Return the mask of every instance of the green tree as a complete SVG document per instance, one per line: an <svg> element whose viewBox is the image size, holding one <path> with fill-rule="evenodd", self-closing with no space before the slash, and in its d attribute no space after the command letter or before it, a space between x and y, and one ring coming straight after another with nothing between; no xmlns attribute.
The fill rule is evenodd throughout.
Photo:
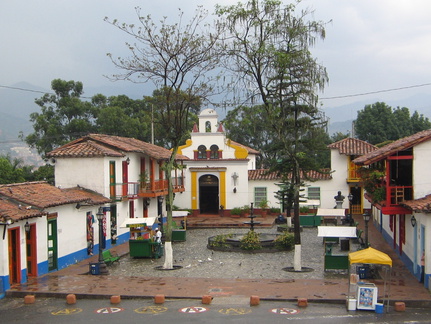
<svg viewBox="0 0 431 324"><path fill-rule="evenodd" d="M92 97L92 103L98 110L96 125L99 133L119 136L130 137L149 142L151 141L151 109L145 100L135 100L123 95L107 97L100 94Z"/></svg>
<svg viewBox="0 0 431 324"><path fill-rule="evenodd" d="M392 141L411 135L420 131L431 128L431 124L429 120L415 111L411 117L410 112L406 107L394 109L385 103L381 102L377 102L370 105L366 105L363 110L358 111L357 118L355 122L355 132L357 137L372 144L376 145L383 142Z"/></svg>
<svg viewBox="0 0 431 324"><path fill-rule="evenodd" d="M283 6L281 1L273 0L251 0L244 4L240 3L227 7L218 6L216 11L220 18L219 23L226 32L226 52L232 60L226 60L227 67L232 66L238 82L237 89L244 89L239 95L244 95L253 101L258 100L264 105L274 139L272 149L280 151L284 165L275 164L274 168L281 169L282 174L290 174L294 189L295 251L294 269L301 270L301 247L299 217L299 195L301 182L300 171L304 172L313 167L312 160L307 153L314 150L313 132L318 128L324 128L325 124L317 108L317 95L314 93L328 81L326 71L311 55L309 47L314 45L317 38L324 38L325 31L323 22L305 20L312 13L306 9L296 16L294 4Z"/></svg>
<svg viewBox="0 0 431 324"><path fill-rule="evenodd" d="M253 107L247 106L239 106L228 112L224 120L222 121L226 131L226 135L232 140L245 145L257 150L262 154L262 157L257 159L256 164L256 168L262 168L269 167L270 163L278 157L274 154L274 150L269 150L272 143L272 135L270 131L271 126L268 121L266 111L262 105Z"/></svg>
<svg viewBox="0 0 431 324"><path fill-rule="evenodd" d="M0 156L0 184L6 184L24 182L25 180L24 176L24 172L20 166L21 161L18 159L13 159L8 155L4 156Z"/></svg>
<svg viewBox="0 0 431 324"><path fill-rule="evenodd" d="M94 130L94 124L95 112L90 102L84 102L80 98L83 92L83 84L80 82L70 81L66 81L59 79L54 79L50 85L55 94L46 94L34 102L41 108L41 112L35 112L30 115L30 120L33 124L34 132L25 137L25 140L30 147L37 149L38 153L43 156L55 148L65 144L70 141L75 139Z"/></svg>
<svg viewBox="0 0 431 324"><path fill-rule="evenodd" d="M120 23L116 20L104 19L134 39L135 44L126 44L131 52L131 57L114 59L111 54L108 54L114 65L121 69L125 73L112 76L116 80L129 80L135 82L145 82L152 81L157 88L152 97L156 104L154 108L157 119L164 128L163 135L172 146L172 153L170 159L165 165L165 171L168 184L168 195L166 199L167 221L165 240L165 262L163 268L168 269L173 269L172 232L172 216L173 194L171 174L176 165L175 160L179 147L189 136L191 112L200 105L201 100L206 99L214 91L213 86L216 76L213 72L219 64L216 49L217 39L217 33L204 23L208 13L199 6L188 24L182 22L183 14L180 10L179 22L171 25L167 23L166 17L157 25L149 15L141 17L140 8L136 8L139 25Z"/></svg>

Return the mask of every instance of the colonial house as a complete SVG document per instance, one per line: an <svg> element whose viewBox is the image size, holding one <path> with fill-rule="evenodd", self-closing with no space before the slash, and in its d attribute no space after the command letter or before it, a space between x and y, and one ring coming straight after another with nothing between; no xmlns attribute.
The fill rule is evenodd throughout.
<svg viewBox="0 0 431 324"><path fill-rule="evenodd" d="M102 195L80 187L65 189L55 187L45 182L30 182L24 183L0 185L0 225L2 238L0 242L0 295L13 284L26 282L28 278L42 275L68 266L86 258L92 253L94 239L93 220L90 225L86 219L92 219L98 208L111 201ZM85 209L77 210L77 204L86 205Z"/></svg>
<svg viewBox="0 0 431 324"><path fill-rule="evenodd" d="M431 220L430 216L431 190L431 170L429 166L431 159L431 130L426 130L401 139L355 159L353 162L357 165L382 171L384 175L381 180L381 186L383 194L379 198L368 196L373 205L372 211L373 219L385 238L389 242L405 264L418 279L421 275L421 257L425 253L425 286L429 288L429 283L431 264Z"/></svg>
<svg viewBox="0 0 431 324"><path fill-rule="evenodd" d="M324 194L325 199L329 199L332 192L339 189L346 198L346 207L350 208L351 214L363 214L364 209L370 209L371 205L368 201L364 199L364 195L365 191L361 179L359 172L359 166L352 162L356 158L365 154L375 151L377 147L361 140L349 137L329 145L327 146L331 151L331 170L333 170L331 183L324 188L326 195Z"/></svg>
<svg viewBox="0 0 431 324"><path fill-rule="evenodd" d="M156 217L163 214L164 198L168 193L168 185L163 168L164 164L171 156L170 150L132 138L128 138L98 134L90 134L60 147L47 154L47 156L55 161L55 184L65 188L79 186L91 189L111 199L111 203L105 209L107 216L106 226L108 234L108 245L126 242L130 237L129 229L120 227L125 220L131 218L137 218ZM182 170L175 170L172 176L174 193L180 193L184 191L184 176ZM179 164L187 158L178 154L177 159Z"/></svg>

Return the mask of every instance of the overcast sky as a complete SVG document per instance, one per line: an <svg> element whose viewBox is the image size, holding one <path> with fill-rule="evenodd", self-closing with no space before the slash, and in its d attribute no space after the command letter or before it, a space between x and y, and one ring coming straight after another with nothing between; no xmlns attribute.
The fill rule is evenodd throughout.
<svg viewBox="0 0 431 324"><path fill-rule="evenodd" d="M140 6L143 13L149 13L156 21L163 16L176 17L178 7L191 14L199 3L213 13L215 4L234 4L237 0L160 0L156 1L114 0L0 0L0 86L11 86L22 81L50 90L50 82L57 77L66 80L83 81L85 89L105 86L124 87L124 82L113 83L103 76L118 72L105 54L110 52L117 56L127 56L129 52L125 48L126 35L104 21L104 16L128 23L137 23L134 6ZM407 98L416 94L431 94L431 85L419 87L414 86L431 83L431 0L304 0L301 5L315 9L314 20L333 21L326 26L327 38L318 42L312 52L321 64L327 68L331 82L320 95L324 107L331 107L357 101L377 98L383 100ZM408 89L340 99L324 99L329 98L404 87L413 87ZM137 85L126 84L132 88Z"/></svg>

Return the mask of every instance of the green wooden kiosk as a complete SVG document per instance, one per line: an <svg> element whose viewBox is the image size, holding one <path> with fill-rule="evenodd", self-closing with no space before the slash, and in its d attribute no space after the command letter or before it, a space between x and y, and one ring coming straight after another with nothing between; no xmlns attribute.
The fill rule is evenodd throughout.
<svg viewBox="0 0 431 324"><path fill-rule="evenodd" d="M129 249L130 257L143 258L160 258L163 254L163 249L161 248L161 244L154 242L153 238L154 234L152 227L157 217L148 217L146 218L128 218L122 223L120 227L125 228L129 228L130 230Z"/></svg>
<svg viewBox="0 0 431 324"><path fill-rule="evenodd" d="M335 270L342 269L346 270L349 269L349 259L348 261L349 250L345 251L340 248L340 245L330 241L325 241L326 238L341 238L349 240L356 237L356 227L348 226L318 226L318 237L324 237L324 270Z"/></svg>

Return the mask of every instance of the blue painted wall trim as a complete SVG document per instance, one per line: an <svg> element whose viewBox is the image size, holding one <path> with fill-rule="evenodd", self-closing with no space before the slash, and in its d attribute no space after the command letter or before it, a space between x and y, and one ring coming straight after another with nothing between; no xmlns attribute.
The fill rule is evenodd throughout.
<svg viewBox="0 0 431 324"><path fill-rule="evenodd" d="M399 253L399 247L397 244L394 251L407 268L411 273L418 281L420 280L421 272L421 267L419 264L417 267L416 272L415 274L414 268L414 264L412 260L404 253L401 255ZM386 242L392 247L393 247L394 243L393 237L385 230L384 231L383 229L382 234ZM428 281L428 279L431 275L429 274L425 274L425 280L424 284L425 288L429 288Z"/></svg>

